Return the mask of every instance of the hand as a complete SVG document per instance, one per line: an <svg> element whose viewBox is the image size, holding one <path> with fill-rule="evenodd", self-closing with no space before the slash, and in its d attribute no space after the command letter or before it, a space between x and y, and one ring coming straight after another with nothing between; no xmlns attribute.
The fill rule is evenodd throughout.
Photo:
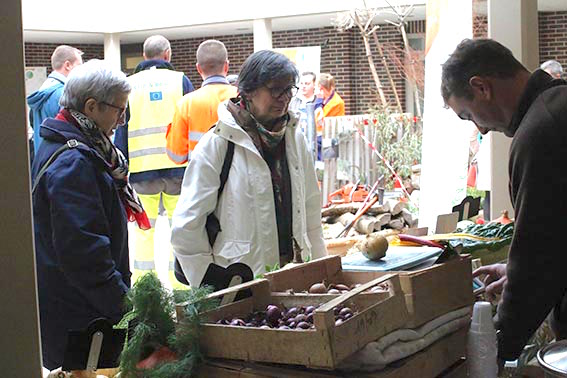
<svg viewBox="0 0 567 378"><path fill-rule="evenodd" d="M500 295L502 292L504 287L507 282L506 269L506 264L494 264L485 266L479 268L473 272L473 278L482 275L487 275L484 279L485 289L486 296L489 301L493 301L496 299L496 295Z"/></svg>

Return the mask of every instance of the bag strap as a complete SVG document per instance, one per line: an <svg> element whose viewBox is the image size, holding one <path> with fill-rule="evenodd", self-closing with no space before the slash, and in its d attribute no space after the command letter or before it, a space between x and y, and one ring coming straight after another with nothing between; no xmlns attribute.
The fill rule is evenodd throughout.
<svg viewBox="0 0 567 378"><path fill-rule="evenodd" d="M36 177L34 185L33 185L31 193L34 194L37 187L42 177L45 173L50 165L55 161L60 154L69 149L75 148L79 146L86 146L84 143L80 142L75 139L70 139L64 144L55 151L41 168L38 173Z"/></svg>
<svg viewBox="0 0 567 378"><path fill-rule="evenodd" d="M217 197L217 201L219 199L224 189L224 187L228 178L229 173L233 158L235 145L232 141L228 141L228 145L226 153L221 172L220 177L220 184Z"/></svg>

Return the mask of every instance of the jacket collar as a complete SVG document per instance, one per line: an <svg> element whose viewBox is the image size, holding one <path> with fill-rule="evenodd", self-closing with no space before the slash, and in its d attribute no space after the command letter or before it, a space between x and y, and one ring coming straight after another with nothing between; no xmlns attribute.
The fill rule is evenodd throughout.
<svg viewBox="0 0 567 378"><path fill-rule="evenodd" d="M91 144L81 131L75 126L65 121L53 118L49 118L44 121L40 127L40 136L46 140L56 143L65 144L69 139L74 139L88 146L88 150L98 161L98 164L104 169L108 169L108 164L102 155L97 150L93 148ZM79 148L86 150L87 148L83 147Z"/></svg>
<svg viewBox="0 0 567 378"><path fill-rule="evenodd" d="M203 82L201 86L203 87L210 84L225 84L230 85L230 84L226 78L225 76L219 75L214 75L207 77Z"/></svg>
<svg viewBox="0 0 567 378"><path fill-rule="evenodd" d="M58 81L62 84L65 84L67 80L67 77L64 75L56 71L54 71L49 74L48 78L53 79Z"/></svg>
<svg viewBox="0 0 567 378"><path fill-rule="evenodd" d="M75 139L80 142L90 145L87 139L77 127L65 121L60 120L52 118L47 118L43 123L40 128L40 136L45 139L51 141L58 143L64 143L70 139Z"/></svg>
<svg viewBox="0 0 567 378"><path fill-rule="evenodd" d="M506 135L510 137L514 135L528 110L532 104L541 93L550 88L560 85L566 85L567 81L560 79L555 79L544 71L540 69L538 69L533 72L528 81L522 95L517 109L512 118Z"/></svg>
<svg viewBox="0 0 567 378"><path fill-rule="evenodd" d="M237 124L234 118L227 108L227 102L235 99L230 99L221 103L218 108L219 121L215 127L214 132L217 135L244 147L261 156L261 155L248 134L241 126ZM285 138L287 142L291 136L293 138L298 121L298 114L289 111L290 119L286 127L290 129L286 133Z"/></svg>
<svg viewBox="0 0 567 378"><path fill-rule="evenodd" d="M160 59L152 59L150 60L146 60L139 63L135 70L134 74L135 73L154 67L161 69L167 69L174 70L174 67L168 62L164 60Z"/></svg>

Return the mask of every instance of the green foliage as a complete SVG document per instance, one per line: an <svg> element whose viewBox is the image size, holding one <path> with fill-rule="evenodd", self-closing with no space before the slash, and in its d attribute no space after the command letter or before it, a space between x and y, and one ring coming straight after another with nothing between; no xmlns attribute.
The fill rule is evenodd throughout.
<svg viewBox="0 0 567 378"><path fill-rule="evenodd" d="M485 197L486 195L486 191L475 189L477 188L469 187L467 185L466 194L468 196L472 196L470 197L476 198L480 197L481 199L481 207L482 205L482 201Z"/></svg>
<svg viewBox="0 0 567 378"><path fill-rule="evenodd" d="M199 336L200 314L216 307L216 303L204 298L213 291L209 288L202 288L178 291L173 294L163 287L155 273L148 273L138 280L127 296L127 304L133 309L120 321L120 326L124 327L127 322L135 318L137 323L130 338L127 342L122 353L120 366L122 377L126 378L142 376L146 378L175 378L190 377L196 365L201 361L201 355L199 351ZM161 346L166 346L177 354L179 360L161 364L152 369L142 371L136 367L137 363L144 359ZM185 311L185 318L178 324L177 333L174 319L175 313L175 304L181 301L188 301Z"/></svg>
<svg viewBox="0 0 567 378"><path fill-rule="evenodd" d="M470 254L477 250L481 250L496 251L511 243L514 230L514 223L510 223L505 225L498 223L489 223L485 224L473 224L461 229L457 228L456 232L460 232L488 238L499 238L492 241L488 241L464 239L451 240L450 243L453 245L462 244L462 253Z"/></svg>
<svg viewBox="0 0 567 378"><path fill-rule="evenodd" d="M134 332L134 334L126 344L122 353L120 366L123 376L128 377L130 373L135 375L137 363L148 355L159 345L167 345L167 340L170 334L174 333L175 327L172 315L174 311L173 302L171 296L162 285L155 273L149 273L140 278L135 284L129 292L127 296L127 305L134 309L124 317L130 319L135 317L137 322Z"/></svg>
<svg viewBox="0 0 567 378"><path fill-rule="evenodd" d="M382 155L392 166L395 172L403 179L411 177L411 169L413 165L421 163L421 152L422 136L421 125L413 123L413 119L402 115L394 115L390 114L380 107L376 107L370 111L370 120L369 124L374 126L374 133L373 144ZM379 171L378 176L383 174L386 178L391 177L391 173L384 163L379 160ZM395 181L386 179L385 183L386 189L391 190Z"/></svg>
<svg viewBox="0 0 567 378"><path fill-rule="evenodd" d="M269 265L265 265L265 273L268 273L279 270L280 268L280 267L279 263L275 263L273 266ZM254 279L260 279L264 278L264 274L262 273L255 275Z"/></svg>

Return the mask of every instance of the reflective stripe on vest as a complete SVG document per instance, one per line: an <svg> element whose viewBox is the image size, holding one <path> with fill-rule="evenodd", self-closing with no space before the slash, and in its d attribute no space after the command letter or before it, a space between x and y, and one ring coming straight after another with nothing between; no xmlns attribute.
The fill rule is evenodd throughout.
<svg viewBox="0 0 567 378"><path fill-rule="evenodd" d="M183 95L183 73L165 69L152 68L132 75L128 78L132 88L129 98L130 118L128 124L128 136L129 170L133 173L169 168L176 168L182 166L174 163L166 155L166 137L167 125L172 121L176 103Z"/></svg>

